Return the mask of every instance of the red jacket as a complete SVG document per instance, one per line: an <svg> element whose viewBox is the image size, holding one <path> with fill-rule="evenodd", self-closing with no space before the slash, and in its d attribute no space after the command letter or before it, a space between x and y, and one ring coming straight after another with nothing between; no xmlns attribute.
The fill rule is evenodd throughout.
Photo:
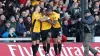
<svg viewBox="0 0 100 56"><path fill-rule="evenodd" d="M25 5L26 4L26 0L19 0L20 3Z"/></svg>

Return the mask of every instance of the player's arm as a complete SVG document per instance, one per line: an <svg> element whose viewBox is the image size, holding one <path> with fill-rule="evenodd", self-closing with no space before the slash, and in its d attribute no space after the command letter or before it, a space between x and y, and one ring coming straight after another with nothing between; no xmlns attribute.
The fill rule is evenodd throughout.
<svg viewBox="0 0 100 56"><path fill-rule="evenodd" d="M51 25L56 25L58 18L55 14L52 22L50 19L49 23L53 24Z"/></svg>
<svg viewBox="0 0 100 56"><path fill-rule="evenodd" d="M49 18L47 17L45 17L38 20L41 21L41 22L49 20Z"/></svg>
<svg viewBox="0 0 100 56"><path fill-rule="evenodd" d="M55 20L52 22L51 20L47 20L50 24L55 25L57 21Z"/></svg>

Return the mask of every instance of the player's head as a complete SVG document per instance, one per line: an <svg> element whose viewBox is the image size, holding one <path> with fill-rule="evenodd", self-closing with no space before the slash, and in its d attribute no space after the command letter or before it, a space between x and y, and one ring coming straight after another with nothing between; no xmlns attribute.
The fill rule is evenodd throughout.
<svg viewBox="0 0 100 56"><path fill-rule="evenodd" d="M48 15L51 15L53 11L52 8L48 8L46 11Z"/></svg>
<svg viewBox="0 0 100 56"><path fill-rule="evenodd" d="M34 11L40 12L40 8L41 9L39 5L35 5L34 7Z"/></svg>
<svg viewBox="0 0 100 56"><path fill-rule="evenodd" d="M46 12L47 8L42 8L41 10L41 14L42 13L46 15Z"/></svg>

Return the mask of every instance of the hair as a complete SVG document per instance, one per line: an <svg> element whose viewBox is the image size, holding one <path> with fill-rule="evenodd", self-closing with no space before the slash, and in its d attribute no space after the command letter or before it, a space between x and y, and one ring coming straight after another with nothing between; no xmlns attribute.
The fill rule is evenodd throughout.
<svg viewBox="0 0 100 56"><path fill-rule="evenodd" d="M10 20L12 18L15 18L15 16L10 16Z"/></svg>
<svg viewBox="0 0 100 56"><path fill-rule="evenodd" d="M41 12L42 14L43 10L47 10L47 8L41 8L40 12Z"/></svg>
<svg viewBox="0 0 100 56"><path fill-rule="evenodd" d="M36 8L40 5L34 5L34 11L36 11Z"/></svg>
<svg viewBox="0 0 100 56"><path fill-rule="evenodd" d="M50 8L47 8L46 12L50 12L54 10Z"/></svg>
<svg viewBox="0 0 100 56"><path fill-rule="evenodd" d="M51 2L55 2L52 0L47 1L50 3Z"/></svg>
<svg viewBox="0 0 100 56"><path fill-rule="evenodd" d="M41 8L40 12L42 13L44 9L45 8Z"/></svg>

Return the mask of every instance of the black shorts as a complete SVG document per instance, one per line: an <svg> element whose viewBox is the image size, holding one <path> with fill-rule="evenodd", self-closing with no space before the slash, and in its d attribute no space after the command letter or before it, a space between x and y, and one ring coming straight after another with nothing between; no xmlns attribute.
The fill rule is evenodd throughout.
<svg viewBox="0 0 100 56"><path fill-rule="evenodd" d="M43 30L41 31L41 35L42 41L48 40L47 39L49 36L50 38L49 34L50 30Z"/></svg>
<svg viewBox="0 0 100 56"><path fill-rule="evenodd" d="M31 39L32 37L32 41L39 40L40 40L40 33L38 33L32 32Z"/></svg>
<svg viewBox="0 0 100 56"><path fill-rule="evenodd" d="M53 38L57 38L57 36L61 36L61 28L52 28L51 31L51 37Z"/></svg>

